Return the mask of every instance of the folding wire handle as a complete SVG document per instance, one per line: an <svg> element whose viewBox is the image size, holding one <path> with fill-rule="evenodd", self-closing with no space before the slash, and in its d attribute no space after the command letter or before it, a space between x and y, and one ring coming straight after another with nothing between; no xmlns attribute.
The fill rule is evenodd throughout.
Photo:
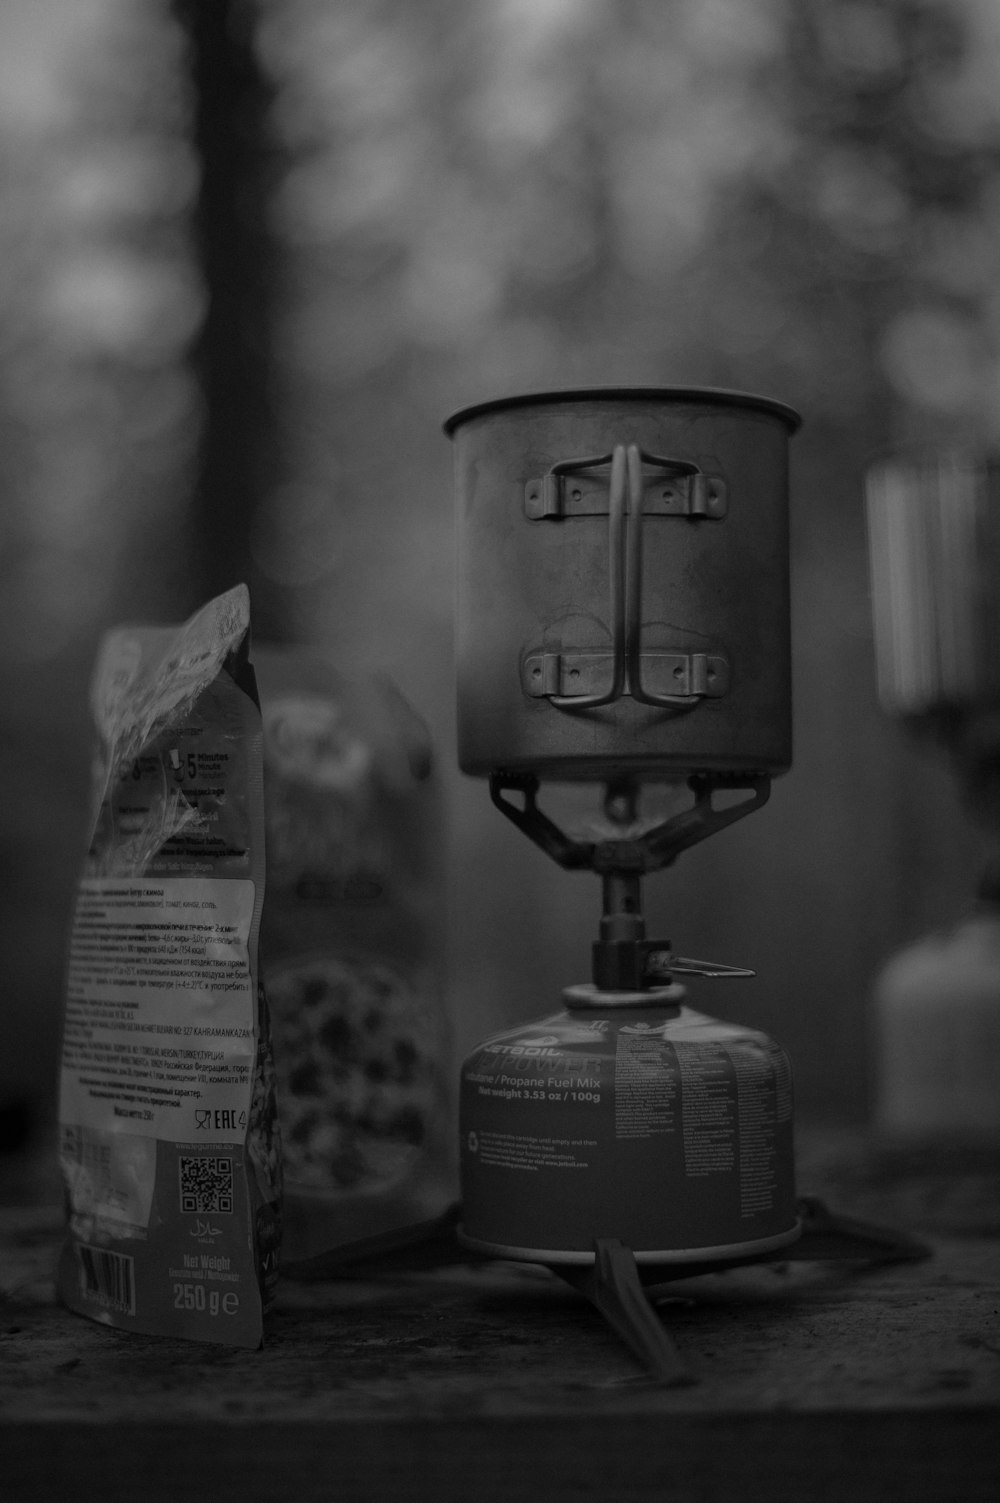
<svg viewBox="0 0 1000 1503"><path fill-rule="evenodd" d="M661 694L644 687L642 671L642 589L644 490L643 463L690 476L701 476L701 471L692 463L650 454L633 445L617 445L611 454L562 461L554 465L548 474L557 485L556 477L579 473L611 462L608 505L609 618L612 640L612 673L607 690L579 696L549 694L550 702L559 709L579 711L609 704L628 694L637 701L658 707L691 711L707 693L707 687L694 687L690 693L682 695Z"/></svg>
<svg viewBox="0 0 1000 1503"><path fill-rule="evenodd" d="M627 449L628 513L626 572L625 654L628 691L633 699L654 706L687 710L693 709L705 694L706 689L693 689L689 695L673 695L659 694L644 687L642 681L641 642L642 620L642 552L644 515L643 462L666 468L678 468L678 462L646 453L633 444Z"/></svg>
<svg viewBox="0 0 1000 1503"><path fill-rule="evenodd" d="M626 662L627 654L625 529L627 455L624 446L618 445L610 455L561 462L552 468L552 475L571 474L611 462L609 494L609 620L612 636L612 672L610 685L606 691L582 696L551 695L551 703L558 708L574 710L590 709L616 701L626 690Z"/></svg>

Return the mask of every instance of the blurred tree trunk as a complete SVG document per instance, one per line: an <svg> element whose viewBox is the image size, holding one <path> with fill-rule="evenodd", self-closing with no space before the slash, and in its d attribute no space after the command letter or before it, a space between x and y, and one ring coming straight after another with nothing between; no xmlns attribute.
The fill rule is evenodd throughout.
<svg viewBox="0 0 1000 1503"><path fill-rule="evenodd" d="M242 580L251 585L255 633L275 640L283 636L279 605L255 568L251 548L251 527L275 478L277 441L271 386L273 332L278 256L269 228L268 204L275 167L275 151L267 121L273 93L257 59L254 38L256 10L251 0L174 0L175 12L187 38L193 99L193 136L201 177L193 228L207 299L206 314L193 357L202 392L203 424L193 496L191 606Z"/></svg>

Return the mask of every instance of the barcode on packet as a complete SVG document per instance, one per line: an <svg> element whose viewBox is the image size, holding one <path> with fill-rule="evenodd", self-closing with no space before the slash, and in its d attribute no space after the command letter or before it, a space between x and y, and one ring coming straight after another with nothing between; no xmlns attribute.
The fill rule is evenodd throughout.
<svg viewBox="0 0 1000 1503"><path fill-rule="evenodd" d="M180 1210L185 1213L206 1214L228 1214L234 1211L233 1159L229 1157L209 1155L187 1156L181 1155L179 1159L180 1193Z"/></svg>
<svg viewBox="0 0 1000 1503"><path fill-rule="evenodd" d="M82 1244L77 1244L82 1293L110 1309L131 1315L135 1315L134 1260L131 1256Z"/></svg>

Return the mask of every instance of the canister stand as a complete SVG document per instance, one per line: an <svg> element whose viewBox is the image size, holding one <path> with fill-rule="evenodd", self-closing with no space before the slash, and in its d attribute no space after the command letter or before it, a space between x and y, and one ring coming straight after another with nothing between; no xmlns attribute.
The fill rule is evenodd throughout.
<svg viewBox="0 0 1000 1503"><path fill-rule="evenodd" d="M701 1262L637 1262L632 1249L613 1237L594 1239L595 1262L585 1265L543 1264L584 1296L597 1310L660 1387L683 1386L696 1382L651 1301L658 1287L683 1279L749 1265L795 1262L846 1262L889 1263L919 1261L931 1255L931 1248L910 1234L833 1212L817 1197L801 1196L796 1203L803 1230L797 1241L768 1253ZM478 1265L492 1260L461 1245L456 1234L461 1218L461 1204L456 1202L438 1217L334 1247L311 1258L282 1264L282 1275L294 1281L315 1282L362 1273L410 1272L459 1265Z"/></svg>

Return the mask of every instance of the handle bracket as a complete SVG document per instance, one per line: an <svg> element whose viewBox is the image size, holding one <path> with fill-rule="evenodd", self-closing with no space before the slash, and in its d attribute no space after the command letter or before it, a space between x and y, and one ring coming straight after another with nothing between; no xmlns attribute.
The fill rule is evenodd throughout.
<svg viewBox="0 0 1000 1503"><path fill-rule="evenodd" d="M557 696L567 698L592 694L606 681L614 654L604 651L537 652L529 654L523 661L521 671L522 690L526 696L537 698ZM716 698L726 695L730 681L730 666L726 658L717 654L650 652L641 653L640 666L643 682L662 695Z"/></svg>
<svg viewBox="0 0 1000 1503"><path fill-rule="evenodd" d="M546 697L555 708L576 713L608 705L627 695L642 704L688 713L707 697L718 697L729 689L729 662L722 655L642 653L643 536L645 516L653 512L697 518L719 518L726 514L727 494L723 478L704 474L693 462L651 454L634 445L617 445L610 453L561 461L525 487L525 510L530 519L561 519L571 514L608 515L608 622L611 638L611 653L572 651L562 654L530 652L522 665L522 689L527 696ZM593 473L610 465L609 479ZM647 474L644 466L663 472L654 477Z"/></svg>
<svg viewBox="0 0 1000 1503"><path fill-rule="evenodd" d="M610 454L591 458L564 461L554 465L548 472L527 481L524 492L524 511L529 520L558 520L581 516L607 515L609 510L608 475L592 473L611 463ZM667 473L645 476L643 483L643 510L647 515L680 516L718 520L724 517L728 509L728 493L725 479L721 474L704 472L693 462L640 452L644 463Z"/></svg>

